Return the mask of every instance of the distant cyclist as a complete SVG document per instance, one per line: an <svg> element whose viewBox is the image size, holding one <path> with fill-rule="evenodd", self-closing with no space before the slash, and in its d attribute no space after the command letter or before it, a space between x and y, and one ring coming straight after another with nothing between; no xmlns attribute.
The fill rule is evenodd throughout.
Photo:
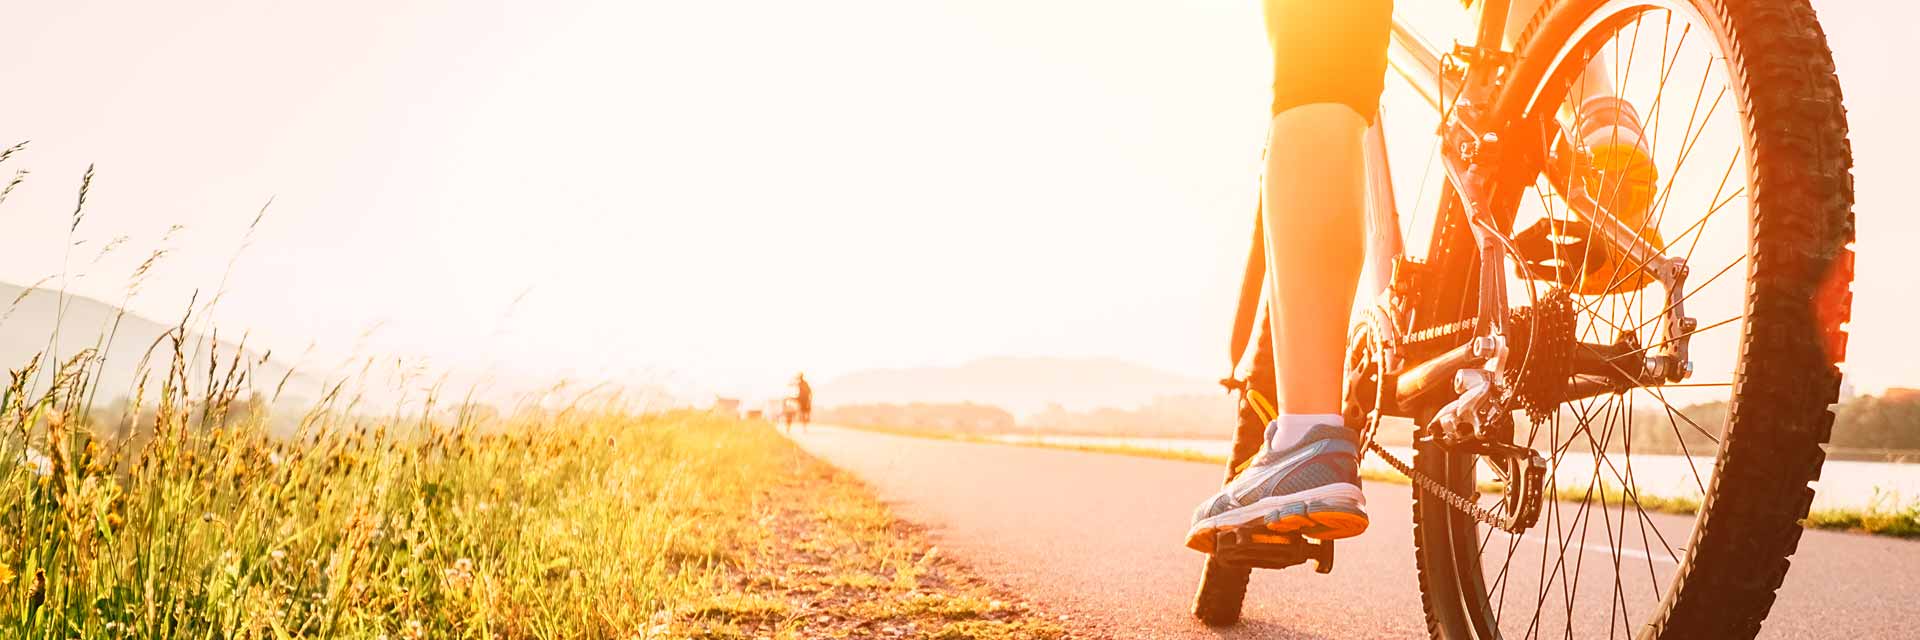
<svg viewBox="0 0 1920 640"><path fill-rule="evenodd" d="M797 373L789 386L788 396L785 401L785 422L790 431L793 420L798 418L804 430L810 423L812 403L812 390L805 378L803 373Z"/></svg>

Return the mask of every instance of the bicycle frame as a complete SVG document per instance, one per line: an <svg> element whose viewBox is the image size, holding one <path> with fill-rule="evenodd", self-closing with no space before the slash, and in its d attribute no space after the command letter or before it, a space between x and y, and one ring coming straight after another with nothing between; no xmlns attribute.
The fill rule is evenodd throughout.
<svg viewBox="0 0 1920 640"><path fill-rule="evenodd" d="M1441 160L1448 178L1447 192L1458 197L1475 242L1479 262L1478 301L1473 337L1455 348L1419 362L1405 362L1399 348L1408 329L1406 304L1393 289L1395 267L1405 256L1382 119L1376 116L1363 141L1367 174L1367 278L1363 285L1363 319L1372 328L1377 360L1384 374L1376 411L1448 386L1460 395L1436 411L1433 421L1442 436L1455 441L1479 440L1505 409L1500 400L1507 397L1509 314L1506 275L1513 245L1507 231L1513 211L1495 212L1493 175L1501 162L1515 162L1513 149L1545 134L1488 125L1496 77L1514 58L1502 48L1510 0L1480 0L1476 42L1442 55L1396 14L1390 38L1389 65L1441 115ZM1684 260L1666 256L1604 208L1559 162L1544 162L1541 169L1575 214L1597 230L1601 239L1655 277L1668 294L1659 341L1650 346L1583 344L1586 363L1615 370L1575 376L1569 399L1619 390L1623 378L1636 385L1677 382L1691 375L1687 339L1697 325L1684 314L1684 284L1688 271ZM1637 367L1623 368L1614 361L1650 351Z"/></svg>

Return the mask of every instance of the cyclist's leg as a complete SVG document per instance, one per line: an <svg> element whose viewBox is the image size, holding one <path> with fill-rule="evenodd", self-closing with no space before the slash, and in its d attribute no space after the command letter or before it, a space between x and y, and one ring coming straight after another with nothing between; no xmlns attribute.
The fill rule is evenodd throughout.
<svg viewBox="0 0 1920 640"><path fill-rule="evenodd" d="M1232 480L1232 473L1240 464L1253 458L1265 443L1266 422L1272 417L1274 391L1277 387L1271 341L1269 337L1270 324L1263 310L1258 317L1259 322L1235 370L1235 377L1246 382L1247 388L1242 392L1238 408L1239 425L1233 438L1232 459L1234 467L1230 468L1228 480Z"/></svg>
<svg viewBox="0 0 1920 640"><path fill-rule="evenodd" d="M1268 138L1263 197L1274 352L1279 380L1279 413L1339 420L1342 361L1352 301L1364 258L1364 158L1361 140L1377 108L1386 68L1385 54L1392 13L1391 0L1267 0L1267 25L1275 56L1273 118Z"/></svg>
<svg viewBox="0 0 1920 640"><path fill-rule="evenodd" d="M1262 197L1263 233L1267 250L1269 322L1278 381L1277 418L1267 426L1262 449L1222 492L1199 505L1186 545L1212 553L1218 531L1251 527L1330 540L1360 534L1368 525L1357 475L1359 449L1356 432L1343 426L1340 414L1343 359L1349 316L1364 257L1364 159L1362 137L1376 110L1384 79L1392 0L1265 0L1266 22L1274 53L1274 97Z"/></svg>

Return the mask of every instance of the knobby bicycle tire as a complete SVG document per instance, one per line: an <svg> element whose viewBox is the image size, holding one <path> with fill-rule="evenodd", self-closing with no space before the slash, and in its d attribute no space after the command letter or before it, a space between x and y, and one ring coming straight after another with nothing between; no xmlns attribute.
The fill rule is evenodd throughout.
<svg viewBox="0 0 1920 640"><path fill-rule="evenodd" d="M1743 121L1749 200L1744 311L1726 422L1720 437L1717 468L1699 508L1689 542L1656 609L1632 630L1641 638L1744 638L1757 634L1790 565L1813 494L1807 483L1818 479L1834 417L1827 406L1837 399L1851 303L1854 228L1850 146L1838 82L1826 39L1807 0L1547 0L1517 40L1518 59L1493 110L1516 120L1537 118L1560 102L1553 90L1535 93L1557 70L1556 58L1597 21L1647 6L1673 4L1697 11L1721 52ZM1433 638L1500 638L1490 614L1472 521L1435 498L1416 493L1413 507L1415 551L1426 621ZM1471 493L1475 479L1471 456L1422 445L1416 448L1415 467ZM1436 275L1445 294L1416 307L1441 321L1471 308L1472 293L1461 289L1474 280L1469 268ZM1440 216L1433 255L1471 255L1454 207ZM1466 260L1432 263L1466 268Z"/></svg>

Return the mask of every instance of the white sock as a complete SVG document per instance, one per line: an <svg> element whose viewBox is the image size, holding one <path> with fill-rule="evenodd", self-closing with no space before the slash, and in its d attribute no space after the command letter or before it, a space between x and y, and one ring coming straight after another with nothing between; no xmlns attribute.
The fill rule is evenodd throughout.
<svg viewBox="0 0 1920 640"><path fill-rule="evenodd" d="M1284 451L1297 445L1310 429L1319 425L1345 426L1342 416L1335 414L1279 414L1266 428L1266 443L1269 451Z"/></svg>

